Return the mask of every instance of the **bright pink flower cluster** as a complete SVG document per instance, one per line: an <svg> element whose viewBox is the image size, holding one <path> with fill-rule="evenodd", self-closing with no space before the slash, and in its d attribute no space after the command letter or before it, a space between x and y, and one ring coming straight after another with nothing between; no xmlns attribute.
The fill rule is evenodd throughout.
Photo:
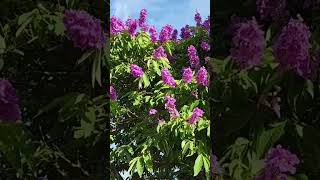
<svg viewBox="0 0 320 180"><path fill-rule="evenodd" d="M188 52L189 60L191 67L192 68L198 68L198 67L200 64L200 60L197 54L197 52L196 48L192 45L191 44L188 48Z"/></svg>
<svg viewBox="0 0 320 180"><path fill-rule="evenodd" d="M137 65L133 64L131 64L130 67L131 73L134 77L139 78L141 78L142 77L144 73L142 68Z"/></svg>
<svg viewBox="0 0 320 180"><path fill-rule="evenodd" d="M164 68L161 72L162 79L163 83L172 87L176 87L176 83L175 80L168 69L166 68Z"/></svg>
<svg viewBox="0 0 320 180"><path fill-rule="evenodd" d="M188 123L192 124L193 125L197 123L203 115L204 113L204 111L197 107L193 110L193 113L191 117L190 119L189 117Z"/></svg>
<svg viewBox="0 0 320 180"><path fill-rule="evenodd" d="M176 108L176 101L173 97L169 96L166 96L165 98L166 102L165 105L165 109L168 110L171 119L175 119L179 117L180 115Z"/></svg>

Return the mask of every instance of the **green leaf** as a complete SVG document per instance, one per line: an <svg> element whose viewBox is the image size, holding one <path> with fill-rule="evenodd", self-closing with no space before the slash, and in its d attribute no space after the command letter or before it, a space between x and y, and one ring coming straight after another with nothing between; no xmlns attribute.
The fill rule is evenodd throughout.
<svg viewBox="0 0 320 180"><path fill-rule="evenodd" d="M204 161L203 165L204 163L205 172L210 172L210 161L208 156L203 156L203 163Z"/></svg>
<svg viewBox="0 0 320 180"><path fill-rule="evenodd" d="M144 88L148 87L150 84L150 82L147 75L145 73L142 77L142 79L144 84Z"/></svg>
<svg viewBox="0 0 320 180"><path fill-rule="evenodd" d="M306 89L308 93L309 93L312 98L314 98L314 86L312 81L311 80L307 80L306 83L306 88L308 89Z"/></svg>
<svg viewBox="0 0 320 180"><path fill-rule="evenodd" d="M278 141L280 138L284 133L286 122L282 122L277 124L276 125L276 126L271 129L267 130L263 130L257 138L255 144L256 142L256 150L257 156L258 158L262 158L262 157L266 151L272 147L276 141Z"/></svg>
<svg viewBox="0 0 320 180"><path fill-rule="evenodd" d="M83 62L87 59L88 59L88 58L94 51L95 50L90 50L86 52L85 52L77 62L77 64L81 64Z"/></svg>
<svg viewBox="0 0 320 180"><path fill-rule="evenodd" d="M20 26L16 32L16 37L18 37L21 33L27 26L27 25L31 23L32 19L30 16L25 22L24 20L24 23Z"/></svg>
<svg viewBox="0 0 320 180"><path fill-rule="evenodd" d="M153 173L153 166L150 153L148 153L148 154L143 156L144 161L146 169L151 173Z"/></svg>
<svg viewBox="0 0 320 180"><path fill-rule="evenodd" d="M142 177L144 169L143 160L143 159L144 158L140 157L137 162L137 170L140 177Z"/></svg>
<svg viewBox="0 0 320 180"><path fill-rule="evenodd" d="M5 40L1 34L0 37L0 55L4 53L6 48L6 44Z"/></svg>
<svg viewBox="0 0 320 180"><path fill-rule="evenodd" d="M135 170L135 167L137 163L139 157L137 157L133 159L129 162L130 167L129 165L128 173L129 172L131 172L134 168Z"/></svg>
<svg viewBox="0 0 320 180"><path fill-rule="evenodd" d="M202 154L199 154L196 160L195 159L194 170L194 176L197 176L200 172L203 166L203 158Z"/></svg>
<svg viewBox="0 0 320 180"><path fill-rule="evenodd" d="M153 67L155 72L160 76L161 76L161 69L160 71L159 66L157 62L156 61L152 61Z"/></svg>

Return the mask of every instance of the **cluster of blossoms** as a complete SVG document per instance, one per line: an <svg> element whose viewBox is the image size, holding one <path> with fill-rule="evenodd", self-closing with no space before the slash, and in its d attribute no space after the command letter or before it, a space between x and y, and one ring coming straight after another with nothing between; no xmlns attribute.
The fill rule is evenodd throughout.
<svg viewBox="0 0 320 180"><path fill-rule="evenodd" d="M113 35L115 35L122 32L122 31L126 29L126 27L124 23L119 18L112 16L110 19L110 33Z"/></svg>
<svg viewBox="0 0 320 180"><path fill-rule="evenodd" d="M200 14L197 10L194 18L196 22L197 27L198 26L199 26L203 25L200 23L202 23L202 19Z"/></svg>
<svg viewBox="0 0 320 180"><path fill-rule="evenodd" d="M256 1L257 9L258 13L261 19L261 20L268 21L277 21L281 18L287 13L286 11L286 7L287 3L286 0L258 0Z"/></svg>
<svg viewBox="0 0 320 180"><path fill-rule="evenodd" d="M165 99L166 101L165 105L165 109L168 110L171 119L175 119L179 117L180 115L176 108L176 101L173 97L169 96L166 96Z"/></svg>
<svg viewBox="0 0 320 180"><path fill-rule="evenodd" d="M192 36L189 25L184 26L186 27L181 28L181 34L180 35L181 39L187 39L191 37Z"/></svg>
<svg viewBox="0 0 320 180"><path fill-rule="evenodd" d="M203 86L207 86L209 85L208 74L206 69L204 68L206 67L201 67L197 73L196 78L196 80L198 84Z"/></svg>
<svg viewBox="0 0 320 180"><path fill-rule="evenodd" d="M116 101L117 99L117 94L115 88L111 85L110 84L109 91L109 96L111 101Z"/></svg>
<svg viewBox="0 0 320 180"><path fill-rule="evenodd" d="M153 57L156 59L165 58L167 58L167 55L164 48L161 46L156 49L155 50L153 53Z"/></svg>
<svg viewBox="0 0 320 180"><path fill-rule="evenodd" d="M203 115L204 113L204 111L199 108L196 107L193 111L193 113L191 117L190 119L189 117L188 123L192 124L196 124L200 119Z"/></svg>
<svg viewBox="0 0 320 180"><path fill-rule="evenodd" d="M19 106L19 101L16 90L14 88L8 80L0 79L0 120L3 121L10 121L8 122L16 121L21 119L21 112Z"/></svg>
<svg viewBox="0 0 320 180"><path fill-rule="evenodd" d="M295 174L296 170L295 166L299 164L300 162L297 156L289 151L281 147L283 146L277 144L276 148L274 148L270 149L265 160L265 166L262 173L257 177L256 176L256 180L264 180L283 179L287 179L287 173L291 174Z"/></svg>
<svg viewBox="0 0 320 180"><path fill-rule="evenodd" d="M291 19L288 24L288 25L283 28L281 33L274 47L273 48L275 57L280 64L281 68L289 68L295 70L297 74L307 79L310 75L310 63L309 50L310 46L309 39L311 34L307 26L299 20Z"/></svg>
<svg viewBox="0 0 320 180"><path fill-rule="evenodd" d="M187 68L183 68L182 73L182 78L183 82L187 84L191 82L192 82L193 74L193 72L191 68L189 67Z"/></svg>
<svg viewBox="0 0 320 180"><path fill-rule="evenodd" d="M138 28L138 22L139 24L138 20L133 19L129 18L128 18L126 22L126 26L128 27L128 31L131 36L134 37L135 37L137 28Z"/></svg>
<svg viewBox="0 0 320 180"><path fill-rule="evenodd" d="M162 43L167 42L165 41L171 40L173 29L174 28L170 25L168 24L166 25L161 29L159 37L159 41Z"/></svg>
<svg viewBox="0 0 320 180"><path fill-rule="evenodd" d="M149 111L149 115L155 115L157 112L157 110L155 109L150 109Z"/></svg>
<svg viewBox="0 0 320 180"><path fill-rule="evenodd" d="M75 47L81 48L82 50L89 49L101 49L104 45L106 42L106 38L105 34L101 25L101 21L99 19L95 18L89 14L85 11L73 10L66 10L64 14L64 23L67 33L68 37L73 41ZM113 27L113 31L117 31L117 29L121 29L121 24L117 23L115 27Z"/></svg>
<svg viewBox="0 0 320 180"><path fill-rule="evenodd" d="M166 68L164 68L161 72L162 79L163 83L172 87L176 87L176 82L175 80L168 69Z"/></svg>
<svg viewBox="0 0 320 180"><path fill-rule="evenodd" d="M151 26L149 29L150 37L152 42L156 42L157 40L158 33L157 32L154 26Z"/></svg>
<svg viewBox="0 0 320 180"><path fill-rule="evenodd" d="M130 70L132 75L137 78L141 78L144 74L143 69L137 65L133 64L130 65Z"/></svg>
<svg viewBox="0 0 320 180"><path fill-rule="evenodd" d="M210 51L210 46L207 42L203 41L202 43L201 41L201 48L206 51Z"/></svg>
<svg viewBox="0 0 320 180"><path fill-rule="evenodd" d="M146 23L147 15L147 11L146 9L142 9L140 12L140 16L138 21L139 23L139 27L144 31L148 31L148 25Z"/></svg>
<svg viewBox="0 0 320 180"><path fill-rule="evenodd" d="M236 62L239 67L244 69L248 68L248 69L261 63L261 59L266 45L263 31L259 29L257 22L254 19L249 21L241 23L236 24L235 27L237 27L234 32L232 41L233 43L233 48L229 51L231 52L231 56Z"/></svg>
<svg viewBox="0 0 320 180"><path fill-rule="evenodd" d="M188 48L188 53L189 61L192 69L193 68L198 68L200 63L200 60L197 54L197 52L196 48L192 45L191 44Z"/></svg>

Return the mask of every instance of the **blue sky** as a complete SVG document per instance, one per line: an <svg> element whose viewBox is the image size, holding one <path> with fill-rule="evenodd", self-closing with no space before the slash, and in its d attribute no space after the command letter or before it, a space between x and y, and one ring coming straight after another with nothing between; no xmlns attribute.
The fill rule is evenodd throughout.
<svg viewBox="0 0 320 180"><path fill-rule="evenodd" d="M110 8L111 16L115 16L125 20L129 17L134 18L138 18L141 9L145 8L148 12L148 16L147 23L155 26L158 31L166 24L171 24L172 26L180 31L181 27L185 26L186 24L195 25L194 19L194 15L197 9L201 15L203 20L207 18L210 13L210 0L110 0Z"/></svg>

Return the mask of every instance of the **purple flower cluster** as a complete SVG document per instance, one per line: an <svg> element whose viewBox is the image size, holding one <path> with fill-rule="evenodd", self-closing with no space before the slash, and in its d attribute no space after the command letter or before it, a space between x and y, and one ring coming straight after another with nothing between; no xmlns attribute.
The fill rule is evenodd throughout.
<svg viewBox="0 0 320 180"><path fill-rule="evenodd" d="M310 63L309 50L310 46L309 39L311 34L308 28L305 24L298 20L291 19L288 24L288 25L283 28L281 33L273 49L276 60L280 63L280 67L287 69L292 69L299 75L305 78L309 78L310 72Z"/></svg>
<svg viewBox="0 0 320 180"><path fill-rule="evenodd" d="M144 73L142 68L137 65L133 64L131 64L130 67L131 73L134 77L139 78L141 78L142 77Z"/></svg>
<svg viewBox="0 0 320 180"><path fill-rule="evenodd" d="M204 113L204 111L197 107L193 110L193 113L191 117L190 119L189 117L188 123L193 125L197 123L203 115Z"/></svg>
<svg viewBox="0 0 320 180"><path fill-rule="evenodd" d="M296 170L295 166L299 164L300 162L297 156L289 151L281 147L283 146L277 144L276 148L273 148L269 151L265 160L265 166L262 173L255 179L258 180L271 180L279 178L285 178L287 177L287 173L291 174L295 174Z"/></svg>
<svg viewBox="0 0 320 180"><path fill-rule="evenodd" d="M190 62L191 68L197 68L200 64L200 60L197 54L197 52L196 48L192 45L191 44L188 48L188 52L189 62Z"/></svg>
<svg viewBox="0 0 320 180"><path fill-rule="evenodd" d="M257 9L258 13L261 19L265 21L277 21L288 13L286 11L286 7L287 3L286 0L258 0L256 1Z"/></svg>
<svg viewBox="0 0 320 180"><path fill-rule="evenodd" d="M210 46L207 42L203 41L202 43L201 41L201 48L206 51L210 51Z"/></svg>
<svg viewBox="0 0 320 180"><path fill-rule="evenodd" d="M117 99L117 93L115 89L112 85L110 85L109 90L109 96L111 101L116 101Z"/></svg>
<svg viewBox="0 0 320 180"><path fill-rule="evenodd" d="M181 39L186 39L190 38L192 34L191 33L189 26L189 25L184 26L186 27L181 28L181 34L180 35Z"/></svg>
<svg viewBox="0 0 320 180"><path fill-rule="evenodd" d="M168 24L166 25L161 29L159 37L159 41L162 43L167 41L171 39L171 35L173 30L173 27L170 25Z"/></svg>
<svg viewBox="0 0 320 180"><path fill-rule="evenodd" d="M149 111L149 115L155 115L157 112L157 110L155 109L150 109Z"/></svg>
<svg viewBox="0 0 320 180"><path fill-rule="evenodd" d="M157 32L154 26L151 26L149 29L150 37L152 42L156 42L157 40L158 33Z"/></svg>
<svg viewBox="0 0 320 180"><path fill-rule="evenodd" d="M177 28L176 30L175 28L172 34L171 39L173 41L177 41L178 32Z"/></svg>
<svg viewBox="0 0 320 180"><path fill-rule="evenodd" d="M103 47L106 42L106 39L105 34L102 27L101 26L101 21L95 18L89 14L85 11L71 10L66 10L64 14L64 19L63 19L67 34L73 43L75 47L81 48L82 50L94 48L92 49L99 49ZM116 26L118 27L113 27L113 29L121 29L120 26Z"/></svg>
<svg viewBox="0 0 320 180"><path fill-rule="evenodd" d="M200 23L202 23L202 19L200 14L197 10L194 18L196 22L197 27L198 26L199 26L203 25Z"/></svg>
<svg viewBox="0 0 320 180"><path fill-rule="evenodd" d="M172 87L176 87L176 83L175 80L168 69L166 68L164 68L161 72L162 79L163 83Z"/></svg>
<svg viewBox="0 0 320 180"><path fill-rule="evenodd" d="M161 46L156 49L155 50L153 53L153 57L156 59L165 58L167 58L167 55L164 48Z"/></svg>
<svg viewBox="0 0 320 180"><path fill-rule="evenodd" d="M16 90L14 88L8 80L0 79L0 121L7 121L11 122L14 121L21 120L21 112L19 106L19 101Z"/></svg>
<svg viewBox="0 0 320 180"><path fill-rule="evenodd" d="M205 87L209 85L208 76L208 75L207 71L205 67L201 67L197 73L196 78L197 83L200 85L205 86Z"/></svg>
<svg viewBox="0 0 320 180"><path fill-rule="evenodd" d="M205 28L210 34L210 17L209 15L205 21L204 21L202 25L204 29Z"/></svg>
<svg viewBox="0 0 320 180"><path fill-rule="evenodd" d="M232 58L235 60L239 67L244 69L248 68L248 69L261 63L261 59L266 45L264 37L264 33L261 29L260 31L258 24L255 20L251 20L246 22L240 23L236 25L237 28L235 32L232 40L233 44L233 48L230 50Z"/></svg>
<svg viewBox="0 0 320 180"><path fill-rule="evenodd" d="M179 117L180 115L176 108L176 101L173 97L169 96L166 96L165 99L166 99L165 108L169 112L170 116L171 119L175 119Z"/></svg>
<svg viewBox="0 0 320 180"><path fill-rule="evenodd" d="M140 12L139 22L139 26L142 27L145 25L147 17L147 10L146 9L142 9Z"/></svg>
<svg viewBox="0 0 320 180"><path fill-rule="evenodd" d="M191 82L193 77L193 72L191 68L189 67L187 68L183 68L182 73L182 78L183 82L187 84Z"/></svg>
<svg viewBox="0 0 320 180"><path fill-rule="evenodd" d="M124 23L119 18L112 16L110 19L110 33L113 35L115 35L121 32L126 29L126 27Z"/></svg>
<svg viewBox="0 0 320 180"><path fill-rule="evenodd" d="M128 18L126 22L126 26L128 27L128 31L131 36L134 37L136 35L136 31L138 27L138 22L139 24L138 20Z"/></svg>

